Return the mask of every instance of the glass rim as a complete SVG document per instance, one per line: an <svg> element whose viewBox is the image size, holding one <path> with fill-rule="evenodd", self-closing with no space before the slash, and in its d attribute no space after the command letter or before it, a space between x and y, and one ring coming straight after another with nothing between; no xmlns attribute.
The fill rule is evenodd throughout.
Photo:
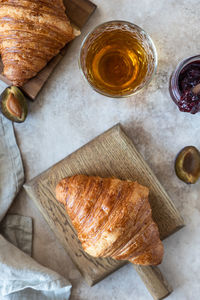
<svg viewBox="0 0 200 300"><path fill-rule="evenodd" d="M109 20L111 21L106 21L96 26L90 31L87 33L82 42L80 48L78 62L79 68L83 77L93 90L100 94L110 98L127 98L132 96L140 92L146 88L152 80L156 72L158 64L158 57L156 48L154 43L152 39L148 33L143 29L139 26L131 22L122 20ZM149 79L148 80L141 88L137 89L129 94L121 95L112 95L102 91L97 88L94 87L89 81L84 73L81 63L81 57L82 49L86 41L89 37L92 34L98 29L104 26L105 25L111 24L112 23L117 23L129 25L135 28L140 32L143 32L146 36L151 45L153 50L154 62L154 69Z"/></svg>

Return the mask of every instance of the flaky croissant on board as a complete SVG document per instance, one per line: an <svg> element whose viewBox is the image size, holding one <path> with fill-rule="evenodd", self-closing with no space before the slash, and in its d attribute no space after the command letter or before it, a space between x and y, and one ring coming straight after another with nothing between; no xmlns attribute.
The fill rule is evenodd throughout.
<svg viewBox="0 0 200 300"><path fill-rule="evenodd" d="M4 74L14 85L21 86L29 79L33 77L46 65L49 60L59 53L60 49L64 47L66 43L73 39L77 35L75 30L72 27L65 13L65 8L62 0L0 0L0 52L4 66Z"/></svg>
<svg viewBox="0 0 200 300"><path fill-rule="evenodd" d="M57 200L64 204L68 214L77 232L79 240L81 241L83 249L92 256L97 257L111 257L118 260L128 260L134 264L147 265L156 265L162 262L164 251L163 245L159 237L158 227L152 219L152 212L148 199L149 189L135 182L125 181L113 178L104 178L82 175L76 175L64 179L59 182L56 188L56 196Z"/></svg>

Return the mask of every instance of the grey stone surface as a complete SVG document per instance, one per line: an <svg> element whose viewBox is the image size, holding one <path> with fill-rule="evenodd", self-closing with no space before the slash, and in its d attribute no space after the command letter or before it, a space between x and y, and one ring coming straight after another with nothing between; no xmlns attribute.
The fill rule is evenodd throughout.
<svg viewBox="0 0 200 300"><path fill-rule="evenodd" d="M160 180L184 218L186 227L165 241L165 256L161 268L175 290L167 299L171 300L193 300L200 299L200 236L199 232L200 222L200 182L192 186L187 185L178 180L174 172L174 160L178 151L186 145L194 145L200 149L199 129L200 125L200 114L194 115L179 112L169 95L168 88L169 77L178 62L188 56L199 54L199 42L200 38L199 21L200 2L196 0L171 0L167 1L153 0L140 0L136 1L128 0L94 0L99 8L82 31L82 35L74 41L65 57L56 69L39 95L36 103L30 103L28 120L23 124L16 124L15 128L25 167L26 179L29 180L118 122L122 123L126 131ZM158 70L151 84L140 93L128 99L120 100L115 100L107 98L94 92L83 79L78 67L78 56L81 42L88 31L98 24L111 19L121 19L130 21L137 24L146 30L154 40L158 53L159 61ZM34 204L22 190L10 211L34 217L34 243L33 256L37 261L69 278L73 285L72 300L92 300L113 299L120 300L131 299L142 300L151 299L143 284L131 265L125 266L92 288L88 287L64 250L58 242Z"/></svg>

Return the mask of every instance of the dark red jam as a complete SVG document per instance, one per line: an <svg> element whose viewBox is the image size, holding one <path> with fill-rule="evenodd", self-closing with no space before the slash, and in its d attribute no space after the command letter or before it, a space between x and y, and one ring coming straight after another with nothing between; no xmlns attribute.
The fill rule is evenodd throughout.
<svg viewBox="0 0 200 300"><path fill-rule="evenodd" d="M181 94L181 96L177 103L180 110L181 111L185 112L189 112L193 114L200 112L200 89L198 93L193 93L193 88L199 84L200 82L200 61L195 61L191 63L190 63L183 68L180 73L178 81Z"/></svg>

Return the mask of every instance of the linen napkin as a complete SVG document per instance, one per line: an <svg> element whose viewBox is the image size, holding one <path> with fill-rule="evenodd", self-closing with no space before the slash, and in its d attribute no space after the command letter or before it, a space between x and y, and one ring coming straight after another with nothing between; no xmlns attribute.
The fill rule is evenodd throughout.
<svg viewBox="0 0 200 300"><path fill-rule="evenodd" d="M21 157L15 138L12 123L0 115L0 300L37 300L39 299L65 300L69 299L71 287L71 284L64 278L55 272L39 264L30 257L32 246L32 218L15 215L8 215L5 217L7 211L16 195L19 191L24 181L24 175Z"/></svg>

